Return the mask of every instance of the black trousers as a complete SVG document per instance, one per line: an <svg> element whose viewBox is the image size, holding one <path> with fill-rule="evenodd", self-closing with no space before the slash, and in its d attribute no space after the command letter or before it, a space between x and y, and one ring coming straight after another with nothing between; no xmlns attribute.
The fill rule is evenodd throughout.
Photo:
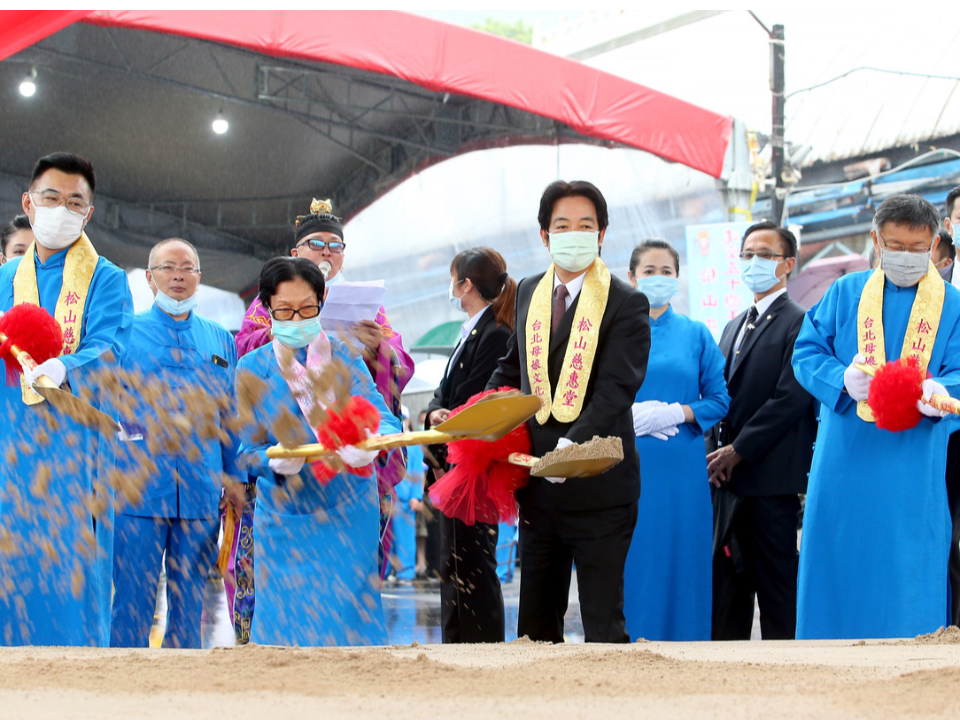
<svg viewBox="0 0 960 720"><path fill-rule="evenodd" d="M497 572L496 550L498 537L498 525L480 523L470 526L457 519L448 517L437 511L439 516L441 556L440 566L441 574L441 622L443 643L488 643L505 642L504 602Z"/></svg>
<svg viewBox="0 0 960 720"><path fill-rule="evenodd" d="M590 511L562 511L555 508L535 484L525 490L520 509L520 544L521 582L518 627L518 637L527 636L534 641L563 642L564 616L567 610L572 564L576 565L585 642L629 642L623 611L623 579L624 567L637 519L638 503Z"/></svg>
<svg viewBox="0 0 960 720"><path fill-rule="evenodd" d="M960 431L951 434L948 445L946 468L946 481L949 507L952 520L952 535L948 566L949 584L951 604L950 609L951 624L960 626L960 550L958 546L960 542Z"/></svg>
<svg viewBox="0 0 960 720"><path fill-rule="evenodd" d="M799 496L795 494L780 496L739 498L725 489L714 492L715 532L713 571L713 640L749 640L753 623L755 598L759 603L762 639L795 639L796 621L798 564L797 537L800 509Z"/></svg>

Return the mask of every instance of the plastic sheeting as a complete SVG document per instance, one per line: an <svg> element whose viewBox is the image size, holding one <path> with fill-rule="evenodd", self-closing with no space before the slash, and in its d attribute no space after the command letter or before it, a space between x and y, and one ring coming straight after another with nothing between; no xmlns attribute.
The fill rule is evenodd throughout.
<svg viewBox="0 0 960 720"><path fill-rule="evenodd" d="M434 91L447 92L497 102L560 121L587 136L621 142L719 178L732 130L732 119L568 59L557 57L503 38L409 14L386 11L264 11L260 12L176 11L95 11L83 18L86 23L167 33L239 46L268 55L333 63L398 77ZM70 19L58 25L52 13L40 20L23 11L5 14L0 60L70 23ZM78 19L76 12L64 14Z"/></svg>
<svg viewBox="0 0 960 720"><path fill-rule="evenodd" d="M488 245L505 256L509 273L517 279L545 270L551 261L540 239L537 213L543 188L557 178L590 180L600 188L608 203L610 220L601 255L615 275L625 280L631 251L641 240L658 235L670 241L681 255L680 288L673 305L678 312L688 312L688 282L698 282L686 273L686 225L724 221L723 205L714 180L706 175L637 150L600 148L586 145L562 145L558 147L526 146L482 151L459 156L421 172L389 192L346 224L344 231L348 246L343 272L351 280L384 279L388 291L384 305L392 325L411 343L430 329L446 321L465 321L468 317L452 308L447 299L450 263L459 250Z"/></svg>

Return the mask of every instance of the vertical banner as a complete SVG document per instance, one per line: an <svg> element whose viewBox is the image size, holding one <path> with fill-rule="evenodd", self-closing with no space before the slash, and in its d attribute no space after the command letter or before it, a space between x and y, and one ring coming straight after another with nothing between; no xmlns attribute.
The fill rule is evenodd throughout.
<svg viewBox="0 0 960 720"><path fill-rule="evenodd" d="M751 223L745 222L686 226L687 263L689 298L689 316L706 324L717 342L726 324L749 306L754 296L743 284L741 278L740 245L742 236Z"/></svg>

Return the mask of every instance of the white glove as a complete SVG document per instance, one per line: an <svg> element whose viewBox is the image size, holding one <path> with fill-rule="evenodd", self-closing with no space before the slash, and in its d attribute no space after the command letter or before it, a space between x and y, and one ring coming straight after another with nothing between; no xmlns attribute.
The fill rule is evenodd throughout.
<svg viewBox="0 0 960 720"><path fill-rule="evenodd" d="M866 357L858 353L853 359L850 366L844 371L844 385L850 397L857 402L867 400L870 384L873 378L868 375L854 366L858 363L866 363Z"/></svg>
<svg viewBox="0 0 960 720"><path fill-rule="evenodd" d="M925 379L921 385L922 391L922 400L917 401L917 407L922 414L929 417L940 418L945 417L948 413L926 403L930 399L931 395L935 394L949 397L949 394L942 384L933 379Z"/></svg>
<svg viewBox="0 0 960 720"><path fill-rule="evenodd" d="M685 416L682 406L678 403L667 404L651 409L650 413L653 431L658 431L664 428L671 427L676 427L685 422Z"/></svg>
<svg viewBox="0 0 960 720"><path fill-rule="evenodd" d="M649 436L660 440L666 441L670 437L675 436L679 431L678 426L669 426L650 433Z"/></svg>
<svg viewBox="0 0 960 720"><path fill-rule="evenodd" d="M63 362L59 359L53 358L42 363L32 370L26 370L25 374L28 385L33 386L36 382L37 378L42 375L46 376L53 382L56 387L60 387L65 382L67 369Z"/></svg>
<svg viewBox="0 0 960 720"><path fill-rule="evenodd" d="M572 445L574 443L566 437L561 437L558 441L556 448L556 450ZM566 478L560 477L548 477L543 478L552 483L557 484L565 482Z"/></svg>
<svg viewBox="0 0 960 720"><path fill-rule="evenodd" d="M633 421L635 433L638 437L649 434L653 429L650 422L651 412L655 409L666 405L665 402L653 400L636 403L632 406Z"/></svg>
<svg viewBox="0 0 960 720"><path fill-rule="evenodd" d="M304 465L304 458L271 458L268 463L269 468L276 474L288 476L298 474L302 469Z"/></svg>
<svg viewBox="0 0 960 720"><path fill-rule="evenodd" d="M344 464L352 468L362 468L372 463L379 453L377 450L362 450L353 445L342 447L336 451L337 455Z"/></svg>

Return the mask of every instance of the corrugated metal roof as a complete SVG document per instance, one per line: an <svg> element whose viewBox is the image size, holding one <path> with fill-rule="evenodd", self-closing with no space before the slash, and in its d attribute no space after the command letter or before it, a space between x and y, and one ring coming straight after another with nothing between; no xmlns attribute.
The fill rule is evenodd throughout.
<svg viewBox="0 0 960 720"><path fill-rule="evenodd" d="M802 165L835 160L960 133L960 80L897 75L862 69L816 89L792 95L796 91L821 84L863 66L930 75L960 77L960 25L945 14L941 19L928 10L915 13L878 8L816 12L800 8L757 11L767 27L777 23L785 25L787 101L785 138L794 144L813 146ZM710 109L743 119L751 129L770 133L769 47L766 33L746 11L731 11L591 58L586 63ZM608 25L598 25L597 32L611 32Z"/></svg>

